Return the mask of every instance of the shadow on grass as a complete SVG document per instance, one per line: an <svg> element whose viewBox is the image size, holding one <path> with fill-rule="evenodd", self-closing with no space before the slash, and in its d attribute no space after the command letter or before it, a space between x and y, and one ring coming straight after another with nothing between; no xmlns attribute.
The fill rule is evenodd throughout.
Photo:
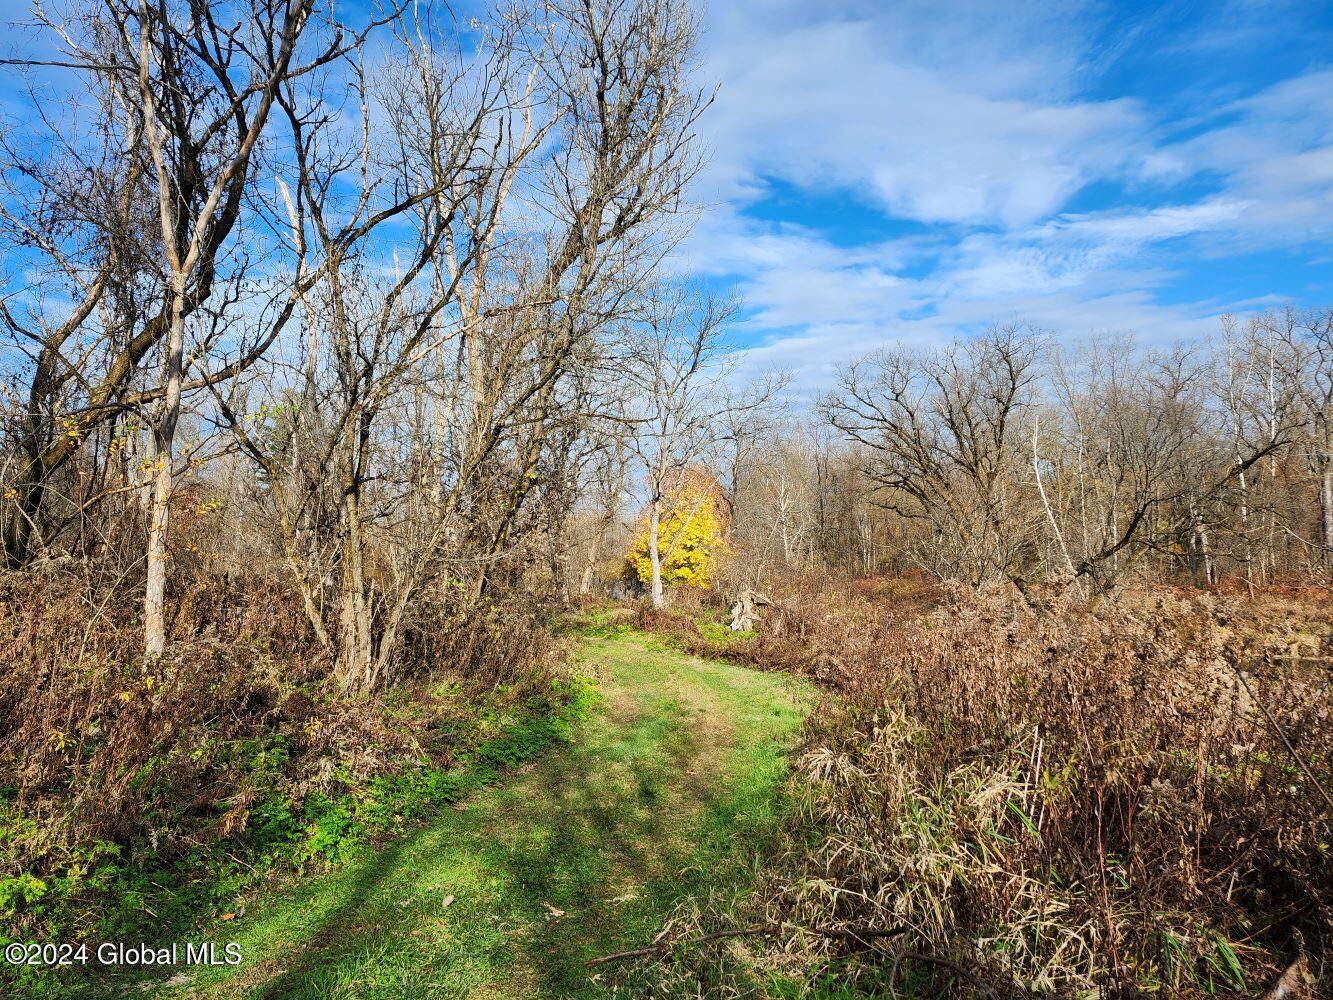
<svg viewBox="0 0 1333 1000"><path fill-rule="evenodd" d="M248 966L205 976L188 987L190 996L246 996L265 999L335 997L455 997L478 991L489 997L587 998L636 994L621 970L607 970L593 982L582 962L596 955L647 943L682 900L747 885L753 845L772 821L782 767L776 741L800 719L791 690L737 668L712 667L629 640L590 647L589 659L603 665L608 698L602 710L581 725L575 742L546 754L535 766L435 817L426 827L392 842L338 872L256 901L247 936Z"/></svg>
<svg viewBox="0 0 1333 1000"><path fill-rule="evenodd" d="M540 800L556 804L548 819L549 834L538 837L517 836L513 843L495 843L486 851L486 866L512 873L514 895L530 912L546 911L520 942L528 966L536 976L539 996L573 997L595 992L582 962L642 932L685 891L684 868L696 860L687 837L692 823L714 795L706 783L687 773L699 750L697 737L677 725L667 725L648 753L635 756L621 774L591 782L563 767L550 769L539 775ZM642 724L655 729L660 718ZM565 913L556 916L546 905Z"/></svg>
<svg viewBox="0 0 1333 1000"><path fill-rule="evenodd" d="M463 860L502 880L497 898L485 901L495 916L518 928L502 945L477 943L493 952L484 957L498 977L513 957L530 974L533 991L541 997L578 997L597 993L581 962L623 938L637 935L681 894L681 873L692 853L682 834L712 796L707 780L688 773L699 752L699 740L673 706L665 705L616 734L616 742L630 745L628 754L611 754L605 736L561 758L550 758L527 776L454 814L444 813L432 827L391 844L365 864L306 938L285 954L290 967L249 994L259 1000L327 996L335 987L354 988L360 968L359 956L391 941L396 947L426 915L401 907L390 889L402 884L405 864L431 864L430 843L441 844L433 862L446 870ZM432 982L427 954L416 971L423 988L442 988L446 969Z"/></svg>
<svg viewBox="0 0 1333 1000"><path fill-rule="evenodd" d="M376 854L373 861L366 863L344 895L343 900L325 914L314 934L299 948L300 956L296 963L253 993L256 1000L282 1000L305 993L319 986L318 980L323 978L320 970L357 950L357 939L349 937L344 941L340 940L345 928L354 925L384 906L382 885L386 877L396 869L405 847L422 835L418 833L409 838L395 842ZM368 898L376 898L373 907L367 905Z"/></svg>

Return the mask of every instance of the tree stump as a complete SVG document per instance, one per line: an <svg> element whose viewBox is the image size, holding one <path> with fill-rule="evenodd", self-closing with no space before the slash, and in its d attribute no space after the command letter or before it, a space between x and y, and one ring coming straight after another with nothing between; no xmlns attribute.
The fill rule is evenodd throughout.
<svg viewBox="0 0 1333 1000"><path fill-rule="evenodd" d="M747 589L740 592L731 609L731 621L729 627L731 631L749 631L754 629L760 621L760 615L759 608L772 606L773 602L764 595L752 590Z"/></svg>

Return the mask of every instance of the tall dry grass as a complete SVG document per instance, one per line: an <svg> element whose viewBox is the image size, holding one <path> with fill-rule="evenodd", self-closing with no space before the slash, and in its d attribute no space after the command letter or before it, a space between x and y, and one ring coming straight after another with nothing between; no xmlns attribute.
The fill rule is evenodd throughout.
<svg viewBox="0 0 1333 1000"><path fill-rule="evenodd" d="M1330 943L1333 899L1329 790L1333 790L1333 697L1328 685L1329 617L1313 608L1272 615L1242 601L1158 593L1092 611L1036 614L999 594L981 598L959 591L922 616L861 617L855 650L829 649L823 658L842 665L841 695L813 717L800 758L804 822L816 835L786 855L769 904L771 915L805 925L900 926L906 930L877 961L859 963L859 975L887 990L913 979L920 995L976 994L972 975L1000 995L1108 996L1242 994L1275 975L1302 950L1321 957ZM825 959L847 950L845 942L815 937L804 945Z"/></svg>
<svg viewBox="0 0 1333 1000"><path fill-rule="evenodd" d="M690 651L813 676L828 693L807 724L793 777L800 808L748 920L787 931L767 957L802 975L830 975L876 996L1251 996L1301 957L1328 990L1324 958L1333 942L1333 755L1333 608L1325 594L1291 591L1249 599L1162 588L1132 593L1098 608L1033 609L1012 595L927 586L918 581L809 579L789 579L757 635L730 637L694 617L640 609L639 621ZM801 928L897 929L897 935L869 940L810 933ZM693 926L712 931L737 919L704 913ZM726 989L751 996L735 977Z"/></svg>

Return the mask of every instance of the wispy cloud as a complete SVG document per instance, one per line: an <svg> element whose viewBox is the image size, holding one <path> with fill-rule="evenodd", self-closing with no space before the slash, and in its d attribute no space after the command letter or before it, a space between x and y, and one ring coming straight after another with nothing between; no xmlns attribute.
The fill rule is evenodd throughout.
<svg viewBox="0 0 1333 1000"><path fill-rule="evenodd" d="M731 279L748 303L745 327L753 364L781 363L815 386L835 362L890 339L942 339L1015 316L1080 337L1092 331L1131 330L1150 342L1200 335L1229 307L1281 299L1293 289L1265 283L1276 266L1254 267L1254 254L1305 253L1312 261L1328 255L1333 236L1333 72L1294 61L1288 77L1246 67L1243 38L1229 41L1237 68L1209 100L1202 84L1219 78L1204 54L1222 44L1181 4L1145 17L1104 4L995 5L979 3L805 6L737 1L710 15L705 70L723 83L706 131L715 156L699 190L709 209L684 253L687 268ZM1176 79L1161 71L1150 87L1121 66L1160 65L1206 67ZM1259 35L1281 29L1242 11L1245 30Z"/></svg>
<svg viewBox="0 0 1333 1000"><path fill-rule="evenodd" d="M726 33L714 38L708 68L724 82L708 131L716 154L711 180L726 196L754 196L756 177L778 177L801 186L839 186L873 198L891 215L930 222L1015 224L1030 221L1059 208L1071 194L1096 177L1131 168L1136 159L1135 138L1143 129L1141 114L1132 101L1067 102L1047 93L1069 66L1037 58L991 61L991 73L980 74L964 52L942 53L939 41L924 46L916 59L894 57L911 25L847 18L763 30L757 17L738 38Z"/></svg>

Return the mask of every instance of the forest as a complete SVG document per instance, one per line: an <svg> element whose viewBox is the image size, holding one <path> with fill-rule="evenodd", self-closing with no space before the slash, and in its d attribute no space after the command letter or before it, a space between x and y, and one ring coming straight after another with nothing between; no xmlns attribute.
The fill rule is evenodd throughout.
<svg viewBox="0 0 1333 1000"><path fill-rule="evenodd" d="M895 337L836 365L817 388L746 358L743 299L681 266L710 152L699 136L719 86L699 68L704 15L685 0L526 0L474 12L431 3L334 4L325 0L75 0L32 7L33 49L2 66L22 101L0 128L0 931L0 980L13 996L1316 997L1333 983L1333 309L1279 304L1221 315L1207 337L1083 336L1011 318L928 345ZM124 959L176 941L235 946L239 963Z"/></svg>

